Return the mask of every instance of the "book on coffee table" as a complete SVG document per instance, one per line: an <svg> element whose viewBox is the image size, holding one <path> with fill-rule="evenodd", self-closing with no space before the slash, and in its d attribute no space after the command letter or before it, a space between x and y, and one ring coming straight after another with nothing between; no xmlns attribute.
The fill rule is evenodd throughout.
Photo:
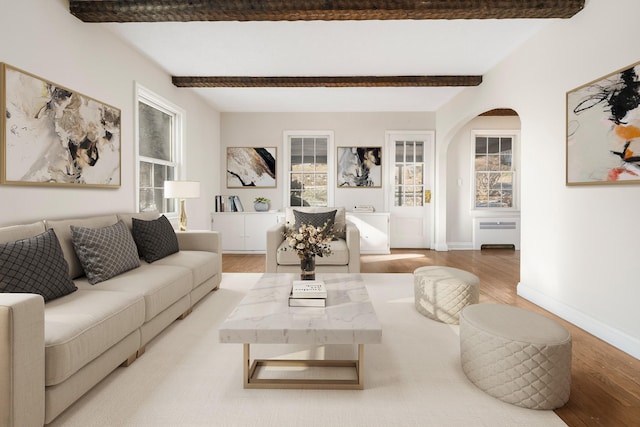
<svg viewBox="0 0 640 427"><path fill-rule="evenodd" d="M324 281L318 280L294 280L292 285L292 289L290 297L293 298L303 299L306 298L313 298L326 299L327 295L326 287Z"/></svg>
<svg viewBox="0 0 640 427"><path fill-rule="evenodd" d="M290 297L288 301L290 307L326 307L326 298L296 298Z"/></svg>

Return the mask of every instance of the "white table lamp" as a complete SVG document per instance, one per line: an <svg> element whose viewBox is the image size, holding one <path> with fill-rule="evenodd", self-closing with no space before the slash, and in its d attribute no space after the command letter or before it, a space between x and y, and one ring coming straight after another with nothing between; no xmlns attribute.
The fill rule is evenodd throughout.
<svg viewBox="0 0 640 427"><path fill-rule="evenodd" d="M164 198L176 198L180 200L179 225L179 231L186 231L187 221L187 217L185 207L185 199L190 198L200 198L200 182L196 181L164 181Z"/></svg>

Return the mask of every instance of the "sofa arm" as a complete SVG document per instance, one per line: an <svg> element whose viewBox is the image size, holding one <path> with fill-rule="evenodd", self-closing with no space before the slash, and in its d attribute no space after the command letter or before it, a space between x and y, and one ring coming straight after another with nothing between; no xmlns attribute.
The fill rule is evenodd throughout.
<svg viewBox="0 0 640 427"><path fill-rule="evenodd" d="M222 253L221 234L216 231L196 230L194 231L177 231L176 234L178 240L179 248L183 250L205 251L218 253Z"/></svg>
<svg viewBox="0 0 640 427"><path fill-rule="evenodd" d="M45 418L45 352L44 329L44 300L40 295L2 293L0 297L0 426L43 426Z"/></svg>
<svg viewBox="0 0 640 427"><path fill-rule="evenodd" d="M348 267L349 273L360 273L360 234L359 230L355 224L349 221L346 221L346 242L349 252L349 265Z"/></svg>
<svg viewBox="0 0 640 427"><path fill-rule="evenodd" d="M280 245L284 239L285 223L279 223L267 229L266 236L266 247L265 272L270 273L277 273L277 252Z"/></svg>

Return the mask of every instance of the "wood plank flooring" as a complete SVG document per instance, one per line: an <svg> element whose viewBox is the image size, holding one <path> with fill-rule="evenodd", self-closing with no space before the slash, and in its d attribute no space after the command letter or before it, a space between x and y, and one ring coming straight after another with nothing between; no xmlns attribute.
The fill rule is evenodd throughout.
<svg viewBox="0 0 640 427"><path fill-rule="evenodd" d="M570 330L573 339L572 358L572 382L570 400L565 406L554 411L570 427L640 427L640 361L516 295L516 286L520 278L520 251L501 249L477 251L455 251L441 252L428 250L394 249L391 255L363 255L361 259L361 272L366 273L409 273L421 266L434 265L445 265L471 271L480 278L480 301L510 304L541 313L560 322ZM239 255L223 254L223 272L263 272L265 267L264 255Z"/></svg>

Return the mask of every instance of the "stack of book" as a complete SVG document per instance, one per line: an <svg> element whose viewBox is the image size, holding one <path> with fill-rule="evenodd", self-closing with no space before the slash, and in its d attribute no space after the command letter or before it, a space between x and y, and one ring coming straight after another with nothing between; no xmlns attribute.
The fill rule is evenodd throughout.
<svg viewBox="0 0 640 427"><path fill-rule="evenodd" d="M289 299L289 306L294 307L326 307L327 290L324 282L320 280L293 280L292 290Z"/></svg>

